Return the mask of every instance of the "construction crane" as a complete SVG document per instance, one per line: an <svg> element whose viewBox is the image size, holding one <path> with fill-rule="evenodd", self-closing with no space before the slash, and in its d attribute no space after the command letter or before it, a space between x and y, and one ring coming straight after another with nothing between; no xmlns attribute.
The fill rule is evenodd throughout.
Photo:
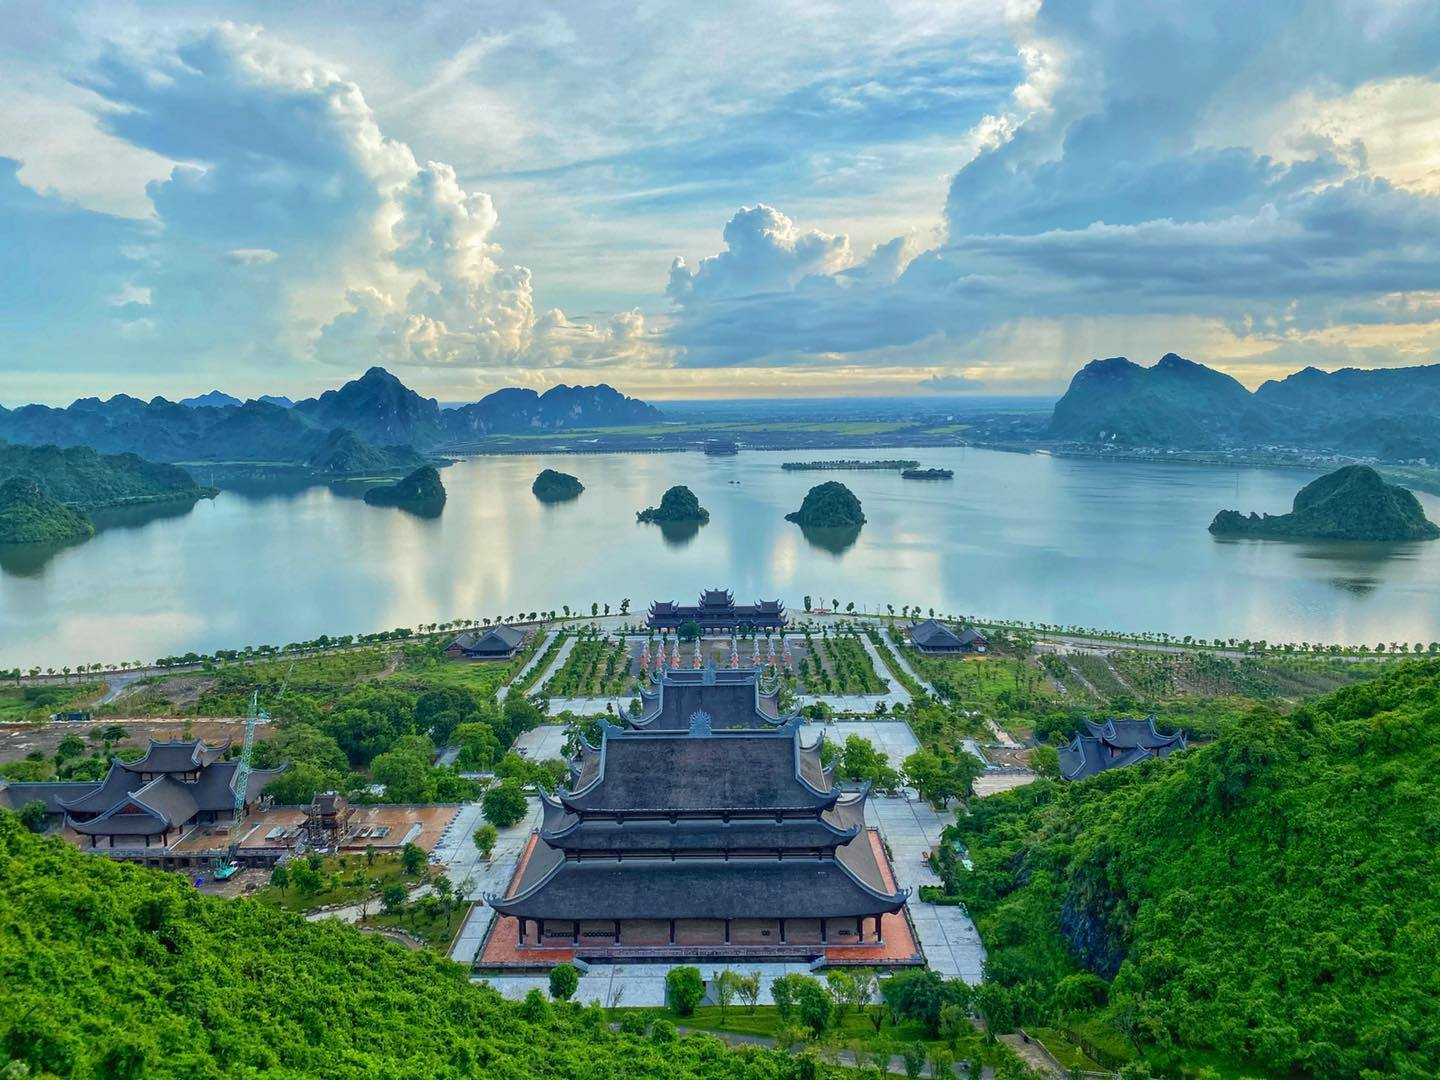
<svg viewBox="0 0 1440 1080"><path fill-rule="evenodd" d="M242 751L236 770L233 786L235 796L227 855L217 859L215 868L212 875L215 880L226 880L239 870L237 855L242 833L245 804L252 759L255 731L259 722L270 718L268 713L260 710L258 703L258 690L253 692L246 720ZM275 701L283 699L294 664L293 660Z"/></svg>

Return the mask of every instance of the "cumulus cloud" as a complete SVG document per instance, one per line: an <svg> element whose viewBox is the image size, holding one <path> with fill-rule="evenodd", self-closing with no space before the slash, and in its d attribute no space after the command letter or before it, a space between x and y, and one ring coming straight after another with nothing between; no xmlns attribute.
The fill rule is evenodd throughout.
<svg viewBox="0 0 1440 1080"><path fill-rule="evenodd" d="M831 275L854 264L848 237L810 229L801 231L789 217L768 205L741 208L723 229L724 252L704 258L693 271L679 258L672 266L667 294L680 304L793 288L814 275Z"/></svg>
<svg viewBox="0 0 1440 1080"><path fill-rule="evenodd" d="M1277 337L1372 320L1435 320L1432 305L1396 302L1440 280L1440 199L1428 189L1428 158L1406 141L1406 189L1371 170L1359 125L1339 122L1354 110L1331 105L1328 121L1304 126L1305 138L1271 139L1248 119L1280 101L1341 100L1380 79L1406 107L1427 99L1413 81L1435 88L1440 49L1440 7L1423 4L1393 4L1384 20L1347 0L1321 3L1302 20L1288 5L1157 5L1123 10L1096 2L1034 5L1016 30L1028 73L1009 109L978 124L947 192L945 241L906 260L896 274L879 273L883 250L834 271L817 266L787 277L783 249L749 261L734 257L730 223L723 252L672 276L670 295L678 303L672 336L691 365L833 361L945 339L957 361L977 334L1025 318L1204 317L1222 322L1232 334ZM701 287L713 262L717 288ZM1293 109L1276 122L1298 129Z"/></svg>

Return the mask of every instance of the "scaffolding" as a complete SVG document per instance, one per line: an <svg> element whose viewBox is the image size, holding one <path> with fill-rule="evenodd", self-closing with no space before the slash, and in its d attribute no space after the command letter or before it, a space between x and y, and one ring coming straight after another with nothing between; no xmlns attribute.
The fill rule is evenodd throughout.
<svg viewBox="0 0 1440 1080"><path fill-rule="evenodd" d="M305 844L313 848L338 848L350 831L350 820L355 810L341 794L333 791L316 794L308 809L305 825Z"/></svg>

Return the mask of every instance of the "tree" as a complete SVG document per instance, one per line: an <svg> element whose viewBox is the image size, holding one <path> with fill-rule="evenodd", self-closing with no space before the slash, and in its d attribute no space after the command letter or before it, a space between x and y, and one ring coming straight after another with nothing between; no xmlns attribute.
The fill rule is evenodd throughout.
<svg viewBox="0 0 1440 1080"><path fill-rule="evenodd" d="M528 802L519 781L509 779L489 789L482 798L482 814L486 820L496 826L507 827L515 824L525 817L528 810Z"/></svg>
<svg viewBox="0 0 1440 1080"><path fill-rule="evenodd" d="M576 968L567 963L557 965L550 970L549 977L549 991L552 999L558 1001L569 1001L578 988L579 974Z"/></svg>
<svg viewBox="0 0 1440 1080"><path fill-rule="evenodd" d="M57 764L84 754L86 750L85 743L78 735L68 734L58 744L54 756Z"/></svg>
<svg viewBox="0 0 1440 1080"><path fill-rule="evenodd" d="M701 635L701 627L697 621L691 619L683 622L677 631L677 636L681 641L688 642L696 641Z"/></svg>
<svg viewBox="0 0 1440 1080"><path fill-rule="evenodd" d="M746 1005L748 1013L753 1013L757 1005L761 990L761 974L757 971L746 975L735 975L736 994L739 1000Z"/></svg>
<svg viewBox="0 0 1440 1080"><path fill-rule="evenodd" d="M498 836L498 831L495 825L487 822L479 826L473 833L473 841L482 858L489 862Z"/></svg>
<svg viewBox="0 0 1440 1080"><path fill-rule="evenodd" d="M290 880L290 876L286 866L282 862L273 868L270 878L270 883L278 889L283 899Z"/></svg>
<svg viewBox="0 0 1440 1080"><path fill-rule="evenodd" d="M904 1066L906 1076L912 1080L917 1080L922 1076L926 1062L926 1048L924 1044L919 1042L907 1042L901 1046L900 1052Z"/></svg>
<svg viewBox="0 0 1440 1080"><path fill-rule="evenodd" d="M832 1016L833 1002L825 988L818 980L808 976L796 975L794 989L795 1013L800 1022L817 1035L827 1027Z"/></svg>
<svg viewBox="0 0 1440 1080"><path fill-rule="evenodd" d="M407 897L407 892L403 884L393 883L384 887L381 896L382 907L387 914L398 914L404 907Z"/></svg>
<svg viewBox="0 0 1440 1080"><path fill-rule="evenodd" d="M406 843L403 847L401 853L401 862L404 873L412 876L420 873L426 865L426 853L424 849L413 843Z"/></svg>
<svg viewBox="0 0 1440 1080"><path fill-rule="evenodd" d="M1037 775L1045 779L1058 779L1060 775L1060 764L1058 750L1054 747L1047 744L1040 744L1033 748L1030 755L1030 763L1031 767Z"/></svg>
<svg viewBox="0 0 1440 1080"><path fill-rule="evenodd" d="M434 796L435 783L429 758L411 749L403 748L380 754L372 762L371 771L375 780L384 785L387 799L392 802L409 803L431 802Z"/></svg>
<svg viewBox="0 0 1440 1080"><path fill-rule="evenodd" d="M34 833L44 832L47 820L47 810L45 802L39 799L29 801L22 805L18 812L18 817L25 828Z"/></svg>
<svg viewBox="0 0 1440 1080"><path fill-rule="evenodd" d="M736 981L739 977L736 973L727 968L716 975L712 985L715 1000L720 1009L722 1022L726 1016L728 1008L737 997L738 989Z"/></svg>
<svg viewBox="0 0 1440 1080"><path fill-rule="evenodd" d="M666 976L667 1001L670 1009L678 1016L690 1016L704 997L705 987L699 969L692 966L679 966L672 969Z"/></svg>

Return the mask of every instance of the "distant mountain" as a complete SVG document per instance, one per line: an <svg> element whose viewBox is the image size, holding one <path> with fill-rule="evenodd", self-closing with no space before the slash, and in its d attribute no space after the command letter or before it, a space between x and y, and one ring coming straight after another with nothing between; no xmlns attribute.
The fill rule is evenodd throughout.
<svg viewBox="0 0 1440 1080"><path fill-rule="evenodd" d="M293 408L294 404L293 400L286 396L280 395L261 395L257 400L286 409Z"/></svg>
<svg viewBox="0 0 1440 1080"><path fill-rule="evenodd" d="M1440 529L1428 519L1420 503L1407 488L1387 484L1371 467L1354 464L1337 470L1306 485L1294 498L1291 513L1282 515L1246 515L1232 509L1219 512L1208 529L1214 535L1285 539L1319 539L1377 541L1429 540L1440 537Z"/></svg>
<svg viewBox="0 0 1440 1080"><path fill-rule="evenodd" d="M1368 456L1394 461L1440 460L1440 365L1376 370L1345 369L1328 374L1311 367L1278 381L1268 381L1252 394L1230 376L1171 353L1148 369L1121 357L1092 361L1076 374L1051 415L1050 434L1060 439L1097 444L1184 449L1214 449L1277 446Z"/></svg>
<svg viewBox="0 0 1440 1080"><path fill-rule="evenodd" d="M409 471L425 464L425 458L410 446L393 446L377 447L367 442L347 428L338 428L331 431L322 444L304 463L309 466L329 475L373 475Z"/></svg>
<svg viewBox="0 0 1440 1080"><path fill-rule="evenodd" d="M0 483L0 544L58 543L84 539L94 534L94 526L82 513L65 505L50 495L34 477L21 475L9 477Z"/></svg>
<svg viewBox="0 0 1440 1080"><path fill-rule="evenodd" d="M653 423L661 418L660 411L647 403L627 396L605 384L593 386L568 386L561 384L539 394L529 389L509 388L494 392L473 404L445 410L442 418L451 437L461 439L489 434L502 434Z"/></svg>
<svg viewBox="0 0 1440 1080"><path fill-rule="evenodd" d="M543 395L521 389L500 390L472 404L442 411L436 401L417 394L381 367L372 367L364 375L318 397L294 403L285 398L265 398L240 402L218 391L179 404L158 396L148 402L126 395L80 399L64 409L32 404L12 410L0 409L0 440L29 445L87 446L105 453L135 453L154 461L287 463L299 464L326 453L327 442L336 428L349 431L376 453L385 454L397 447L413 447L420 452L455 442L471 441L488 434L546 431L652 422L661 415L652 407L605 386L552 388Z"/></svg>
<svg viewBox="0 0 1440 1080"><path fill-rule="evenodd" d="M214 408L234 406L239 406L243 404L241 400L217 390L213 390L203 395L181 399L179 404L193 408Z"/></svg>
<svg viewBox="0 0 1440 1080"><path fill-rule="evenodd" d="M19 446L0 443L0 483L17 476L38 482L48 496L68 506L88 510L166 501L192 501L213 494L213 489L201 487L183 467L147 461L133 454L102 455L87 447Z"/></svg>

